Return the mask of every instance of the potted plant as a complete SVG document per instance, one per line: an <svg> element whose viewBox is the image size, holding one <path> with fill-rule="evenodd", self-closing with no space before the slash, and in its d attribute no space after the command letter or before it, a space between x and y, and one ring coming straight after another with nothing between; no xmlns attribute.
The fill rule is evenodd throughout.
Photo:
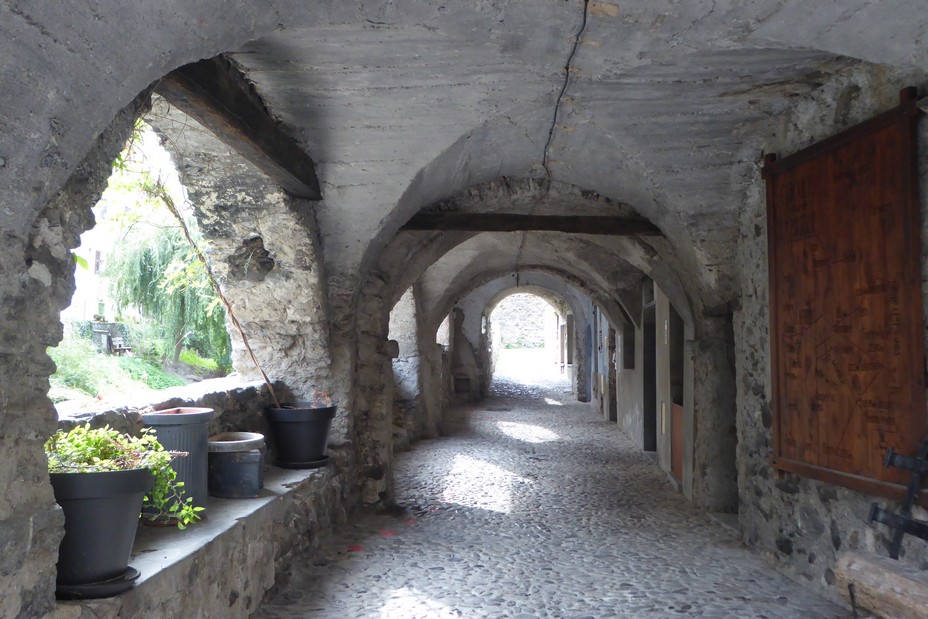
<svg viewBox="0 0 928 619"><path fill-rule="evenodd" d="M312 402L294 402L266 408L265 413L274 443L275 465L285 468L316 468L326 465L330 459L325 454L328 434L336 409L329 394L323 390L321 396L315 391Z"/></svg>
<svg viewBox="0 0 928 619"><path fill-rule="evenodd" d="M61 598L93 598L110 596L130 588L140 573L128 565L143 503L160 513L177 517L177 526L182 529L199 519L198 508L183 499L183 485L176 482L176 474L171 466L172 459L184 454L165 450L148 429L136 437L121 433L108 427L93 429L86 423L66 432L59 429L45 444L51 483L56 499L65 515L65 534L59 549L56 595Z"/></svg>

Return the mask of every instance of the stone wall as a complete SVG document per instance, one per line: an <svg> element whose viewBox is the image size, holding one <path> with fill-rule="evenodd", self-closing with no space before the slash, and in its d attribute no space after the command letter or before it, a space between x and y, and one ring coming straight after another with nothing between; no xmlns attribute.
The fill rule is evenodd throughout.
<svg viewBox="0 0 928 619"><path fill-rule="evenodd" d="M268 388L262 381L243 382L236 376L203 381L154 393L149 397L90 411L70 412L59 405L58 428L67 430L79 424L88 423L93 427L109 426L122 432L136 434L142 427L141 414L150 410L162 410L175 407L208 407L215 411L209 426L209 435L230 431L259 432L270 438L263 412L265 407L273 405ZM280 381L272 385L279 398L289 402L294 398L288 386Z"/></svg>
<svg viewBox="0 0 928 619"><path fill-rule="evenodd" d="M393 432L394 450L405 449L414 440L418 438L421 426L419 419L419 408L420 390L419 386L420 368L419 340L417 332L417 319L416 304L412 288L409 288L390 312L389 338L398 343L398 356L392 360L394 387L393 418Z"/></svg>
<svg viewBox="0 0 928 619"><path fill-rule="evenodd" d="M300 400L311 399L316 391L333 391L330 369L328 310L323 270L310 203L290 197L258 169L205 130L202 126L157 97L145 118L163 138L176 163L204 237L212 268L259 362L271 380L284 379ZM248 379L261 378L236 329L230 321L234 369ZM345 427L343 410L337 428Z"/></svg>
<svg viewBox="0 0 928 619"><path fill-rule="evenodd" d="M780 566L804 582L827 591L835 582L834 567L837 553L852 550L888 555L889 530L881 525L869 526L867 519L870 501L887 501L796 475L776 473L769 464L772 436L766 220L764 184L758 167L747 186L737 262L742 266L740 307L734 314L737 396L739 519L744 541L770 554ZM768 137L764 150L785 156L898 104L898 89L913 84L926 88L917 76L896 76L876 67L860 66L839 78L831 80L807 99L799 102L774 135ZM923 569L928 568L928 544L907 535L902 561ZM923 227L928 223L926 181L928 171L928 124L922 119L920 133ZM918 510L921 518L926 519L924 510Z"/></svg>
<svg viewBox="0 0 928 619"><path fill-rule="evenodd" d="M617 422L619 426L632 440L639 449L645 449L644 440L643 376L643 330L627 324L622 326L617 339L619 343L617 350L620 358L617 373L617 397L618 401ZM625 347L630 345L634 350L628 353L631 358L625 363Z"/></svg>
<svg viewBox="0 0 928 619"><path fill-rule="evenodd" d="M181 531L142 528L135 543L144 550L129 563L143 573L134 588L116 597L97 600L59 602L51 619L119 619L131 617L215 617L245 619L254 613L268 592L288 582L292 564L307 560L332 528L346 520L353 501L353 487L350 462L337 450L329 466L311 472L274 470L266 476L265 490L260 498L247 501L225 501L211 508L210 519Z"/></svg>
<svg viewBox="0 0 928 619"><path fill-rule="evenodd" d="M543 348L545 343L545 313L551 310L548 303L535 295L520 293L509 296L502 300L496 307L491 317L493 321L493 329L499 331L502 345L507 348Z"/></svg>
<svg viewBox="0 0 928 619"><path fill-rule="evenodd" d="M0 467L0 541L0 617L40 617L54 606L55 573L58 545L63 534L63 517L52 496L42 444L56 429L56 415L48 396L48 377L55 369L45 349L58 343L63 335L58 313L68 305L74 288L73 277L74 263L69 250L79 245L79 235L94 223L90 208L100 196L110 173L111 161L122 148L143 102L140 98L121 111L98 140L61 192L49 202L25 237L6 231L0 244L0 362L0 444L5 464Z"/></svg>

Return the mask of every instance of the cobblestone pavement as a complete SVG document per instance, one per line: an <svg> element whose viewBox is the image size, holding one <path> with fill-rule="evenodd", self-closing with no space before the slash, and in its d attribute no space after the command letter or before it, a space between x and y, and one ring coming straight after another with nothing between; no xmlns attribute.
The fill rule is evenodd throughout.
<svg viewBox="0 0 928 619"><path fill-rule="evenodd" d="M456 421L449 437L421 442L397 458L396 488L400 509L393 514L364 514L329 538L311 563L294 568L289 584L254 615L262 619L323 618L578 617L846 617L851 614L789 581L673 491L649 456L637 451L615 425L603 421L590 406L570 401L561 384L554 390L497 380L493 397L478 405L455 411Z"/></svg>

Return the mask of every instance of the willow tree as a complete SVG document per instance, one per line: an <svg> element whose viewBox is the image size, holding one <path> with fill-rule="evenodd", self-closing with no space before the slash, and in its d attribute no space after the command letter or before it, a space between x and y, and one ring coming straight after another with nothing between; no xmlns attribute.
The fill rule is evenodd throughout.
<svg viewBox="0 0 928 619"><path fill-rule="evenodd" d="M163 363L177 365L186 340L193 338L201 343L199 352L223 360L229 355L229 338L225 326L225 314L206 276L204 268L179 229L175 227L159 227L146 234L145 227L141 226L134 229L114 251L109 258L105 274L109 278L113 297L121 312L128 307L136 307L144 317L151 320L163 343Z"/></svg>
<svg viewBox="0 0 928 619"><path fill-rule="evenodd" d="M107 257L104 275L109 281L111 294L120 313L131 306L149 321L157 334L163 365L177 365L186 342L203 356L211 357L222 363L228 363L230 351L225 312L202 264L175 217L165 200L170 200L170 193L155 163L148 161L143 143L146 136L157 141L150 129L140 120L127 146L114 163L114 172L96 212L118 240ZM195 220L187 216L184 225L200 240Z"/></svg>

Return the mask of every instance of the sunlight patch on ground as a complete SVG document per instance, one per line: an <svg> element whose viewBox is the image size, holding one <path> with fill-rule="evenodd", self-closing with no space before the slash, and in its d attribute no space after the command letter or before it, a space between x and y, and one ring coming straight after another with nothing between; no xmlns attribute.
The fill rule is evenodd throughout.
<svg viewBox="0 0 928 619"><path fill-rule="evenodd" d="M532 483L531 480L514 474L503 468L485 461L464 455L456 455L451 469L445 477L442 501L469 507L504 513L510 513L512 506L511 486L515 483Z"/></svg>
<svg viewBox="0 0 928 619"><path fill-rule="evenodd" d="M546 404L554 406L563 406L563 403L558 401L551 398L550 398L545 397L544 400Z"/></svg>
<svg viewBox="0 0 928 619"><path fill-rule="evenodd" d="M400 617L436 617L436 618L457 616L450 607L427 597L406 586L391 592L389 598L380 611L380 616L385 619L396 619Z"/></svg>
<svg viewBox="0 0 928 619"><path fill-rule="evenodd" d="M561 437L558 434L540 426L514 422L499 421L495 424L506 435L519 440L530 443L542 443L557 440Z"/></svg>

